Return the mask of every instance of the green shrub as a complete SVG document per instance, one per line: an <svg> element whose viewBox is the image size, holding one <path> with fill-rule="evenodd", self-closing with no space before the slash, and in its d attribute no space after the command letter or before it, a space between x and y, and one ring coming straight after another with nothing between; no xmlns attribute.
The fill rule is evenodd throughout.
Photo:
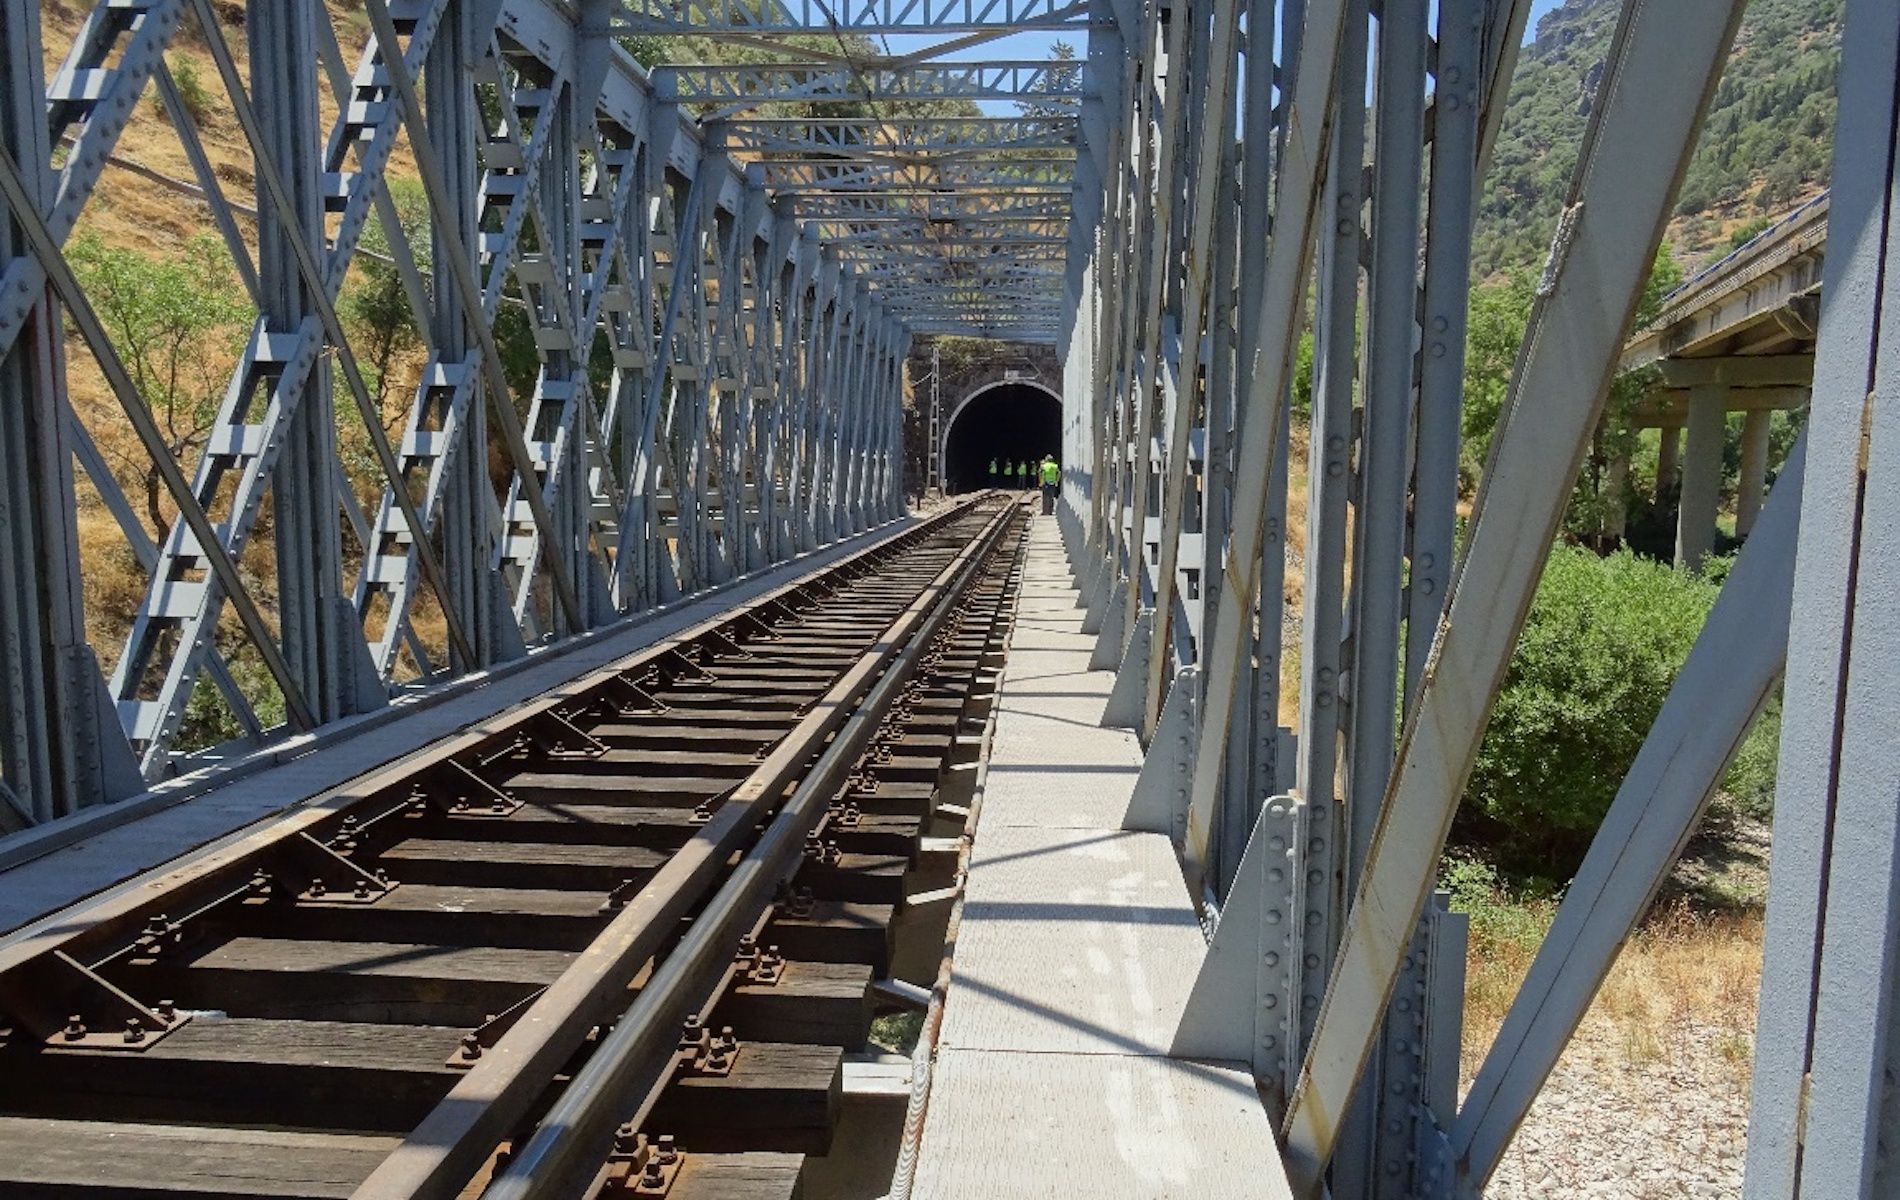
<svg viewBox="0 0 1900 1200"><path fill-rule="evenodd" d="M1556 909L1556 897L1542 889L1525 890L1511 885L1491 863L1455 848L1445 855L1440 865L1439 888L1447 893L1450 909L1469 915L1472 943L1482 952L1493 952L1508 948L1532 955L1547 934Z"/></svg>
<svg viewBox="0 0 1900 1200"><path fill-rule="evenodd" d="M201 78L193 60L180 56L174 56L175 60L171 65L171 73L179 98L194 124L202 124L213 105L212 97ZM152 103L161 115L166 115L162 98L155 89L152 98Z"/></svg>
<svg viewBox="0 0 1900 1200"><path fill-rule="evenodd" d="M1775 789L1781 721L1781 696L1778 689L1769 698L1748 737L1738 750L1722 786L1723 795L1717 798L1722 808L1731 814L1759 820L1765 819L1771 814Z"/></svg>
<svg viewBox="0 0 1900 1200"><path fill-rule="evenodd" d="M1553 550L1511 663L1469 785L1461 815L1464 835L1488 847L1498 862L1512 872L1567 878L1608 808L1713 603L1717 588L1707 581L1622 551L1602 558L1578 547L1560 546Z"/></svg>

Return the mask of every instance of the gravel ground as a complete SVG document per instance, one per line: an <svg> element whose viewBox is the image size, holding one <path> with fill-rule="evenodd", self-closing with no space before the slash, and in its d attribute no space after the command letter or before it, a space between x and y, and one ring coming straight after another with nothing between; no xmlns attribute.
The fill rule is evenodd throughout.
<svg viewBox="0 0 1900 1200"><path fill-rule="evenodd" d="M1648 1200L1739 1197L1741 1189L1747 1102L1747 1065L1734 1061L1733 1033L1688 1022L1672 1028L1659 1054L1632 1062L1610 1022L1591 1017L1550 1079L1485 1193L1488 1200L1525 1200L1566 1197Z"/></svg>

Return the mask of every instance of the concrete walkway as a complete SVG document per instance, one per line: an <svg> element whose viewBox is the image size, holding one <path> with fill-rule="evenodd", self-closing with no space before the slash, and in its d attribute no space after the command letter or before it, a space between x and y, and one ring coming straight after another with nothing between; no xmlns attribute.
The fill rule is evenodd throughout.
<svg viewBox="0 0 1900 1200"><path fill-rule="evenodd" d="M1094 636L1085 634L1056 519L1034 517L1025 577L1001 693L921 1149L915 1196L930 1200L982 1197L1276 1197L1288 1195L1267 1116L1246 1068L1169 1058L1167 1049L1206 948L1170 843L1164 835L1123 831L1122 819L1139 770L1142 750L1132 733L1099 726L1113 674L1087 669Z"/></svg>

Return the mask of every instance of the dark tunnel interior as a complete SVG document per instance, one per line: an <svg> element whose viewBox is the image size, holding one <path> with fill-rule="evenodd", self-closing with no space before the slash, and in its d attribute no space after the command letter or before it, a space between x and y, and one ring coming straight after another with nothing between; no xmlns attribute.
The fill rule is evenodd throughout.
<svg viewBox="0 0 1900 1200"><path fill-rule="evenodd" d="M1045 453L1060 456L1061 432L1061 403L1038 386L1005 383L983 391L963 407L946 433L945 486L952 493L960 493L1004 482L990 479L989 468L993 460L1001 470L1003 462L1039 461Z"/></svg>

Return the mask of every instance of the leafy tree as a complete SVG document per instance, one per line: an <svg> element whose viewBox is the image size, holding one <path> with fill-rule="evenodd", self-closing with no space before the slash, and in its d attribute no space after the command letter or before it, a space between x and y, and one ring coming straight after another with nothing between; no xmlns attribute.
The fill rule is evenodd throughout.
<svg viewBox="0 0 1900 1200"><path fill-rule="evenodd" d="M1731 233L1727 247L1731 251L1739 249L1768 228L1771 223L1766 216L1758 216L1746 222Z"/></svg>
<svg viewBox="0 0 1900 1200"><path fill-rule="evenodd" d="M393 366L409 357L423 344L400 272L388 258L393 250L381 222L373 221L365 226L359 255L354 259L348 285L340 297L339 310L386 431L393 431L406 413L405 396L392 396L391 374ZM429 204L420 182L398 177L389 183L404 238L420 269L426 272L430 268Z"/></svg>
<svg viewBox="0 0 1900 1200"><path fill-rule="evenodd" d="M1491 438L1495 432L1534 299L1534 280L1528 271L1516 271L1498 283L1477 286L1472 290L1468 318L1462 425L1463 449L1461 470L1468 490L1474 487L1488 455Z"/></svg>
<svg viewBox="0 0 1900 1200"><path fill-rule="evenodd" d="M1474 487L1487 459L1534 301L1535 285L1528 271L1518 271L1498 283L1476 286L1472 292L1467 335L1462 470L1467 491ZM1634 408L1655 384L1653 372L1632 372L1619 377L1612 385L1604 413L1586 458L1566 519L1566 528L1577 537L1598 537L1614 511L1628 502L1625 489L1614 488L1609 472L1610 463L1633 452L1636 434L1629 420ZM1682 282L1681 271L1667 245L1659 248L1636 312L1634 325L1639 328L1657 315L1664 297Z"/></svg>
<svg viewBox="0 0 1900 1200"><path fill-rule="evenodd" d="M1460 810L1456 839L1479 848L1514 878L1563 882L1570 877L1604 817L1715 601L1730 559L1714 559L1703 577L1621 550L1601 557L1584 548L1560 544L1553 549L1510 664ZM1772 695L1732 764L1713 805L1721 816L1767 817L1772 806L1780 728L1780 699Z"/></svg>
<svg viewBox="0 0 1900 1200"><path fill-rule="evenodd" d="M1072 91L1082 69L1075 47L1066 41L1057 39L1050 48L1051 64L1036 90L1038 93L1057 94ZM1022 116L1033 121L1048 121L1073 114L1073 104L1058 99L1044 100L1031 99L1016 102Z"/></svg>
<svg viewBox="0 0 1900 1200"><path fill-rule="evenodd" d="M222 242L206 233L193 238L182 256L152 257L136 251L109 249L97 236L86 232L72 241L67 255L144 402L149 406L173 456L183 462L203 446L214 421L232 368L255 317ZM158 470L138 446L129 453L108 442L102 444L144 497L147 514L161 542L172 524Z"/></svg>

